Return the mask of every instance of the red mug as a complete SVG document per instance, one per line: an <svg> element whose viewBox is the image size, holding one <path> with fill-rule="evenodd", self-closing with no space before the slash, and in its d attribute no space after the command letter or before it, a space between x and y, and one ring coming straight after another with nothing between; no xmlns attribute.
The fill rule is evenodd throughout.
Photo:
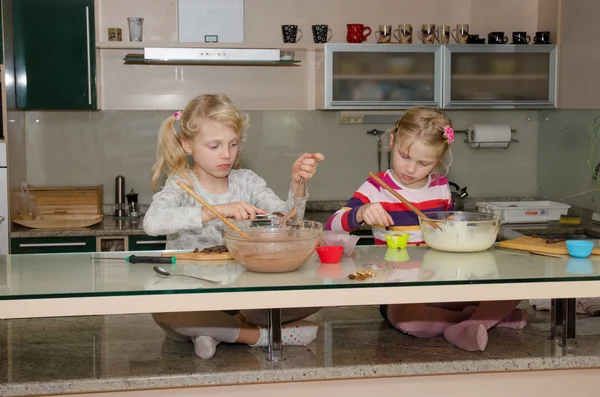
<svg viewBox="0 0 600 397"><path fill-rule="evenodd" d="M362 24L347 24L347 43L361 43L367 40L367 37L372 33L371 28Z"/></svg>

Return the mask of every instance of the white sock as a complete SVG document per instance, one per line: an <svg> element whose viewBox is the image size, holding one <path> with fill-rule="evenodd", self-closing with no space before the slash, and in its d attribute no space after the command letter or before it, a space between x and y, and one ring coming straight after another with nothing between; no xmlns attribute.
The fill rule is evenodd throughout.
<svg viewBox="0 0 600 397"><path fill-rule="evenodd" d="M194 345L194 349L197 356L204 359L208 359L213 357L216 352L216 347L220 342L215 340L208 336L198 336L192 339Z"/></svg>
<svg viewBox="0 0 600 397"><path fill-rule="evenodd" d="M241 328L237 320L228 326L210 327L195 327L175 328L174 331L180 334L192 337L193 338L201 336L206 336L220 342L231 343L235 342L239 335Z"/></svg>
<svg viewBox="0 0 600 397"><path fill-rule="evenodd" d="M316 323L299 321L282 326L282 346L305 346L312 342L316 337L318 329L318 325ZM263 327L259 327L260 333L260 337L257 343L250 346L255 347L267 346L269 337L267 328Z"/></svg>

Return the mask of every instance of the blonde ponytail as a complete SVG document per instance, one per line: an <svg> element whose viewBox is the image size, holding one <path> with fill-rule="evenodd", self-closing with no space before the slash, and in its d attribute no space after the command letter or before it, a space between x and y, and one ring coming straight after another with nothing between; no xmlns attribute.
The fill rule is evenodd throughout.
<svg viewBox="0 0 600 397"><path fill-rule="evenodd" d="M158 191L158 180L163 172L169 177L175 174L187 179L186 171L188 168L187 155L183 149L180 137L175 128L175 122L178 120L173 116L169 116L162 124L159 131L157 150L157 160L152 169L152 184L154 191Z"/></svg>

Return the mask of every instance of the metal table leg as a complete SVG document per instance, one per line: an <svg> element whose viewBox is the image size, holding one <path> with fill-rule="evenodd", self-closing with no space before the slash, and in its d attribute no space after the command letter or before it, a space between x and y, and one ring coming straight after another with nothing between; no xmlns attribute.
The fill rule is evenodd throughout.
<svg viewBox="0 0 600 397"><path fill-rule="evenodd" d="M575 339L576 335L576 298L568 298L566 299L551 299L551 339L556 340L559 336L561 340L559 345L562 347L568 347L568 339Z"/></svg>
<svg viewBox="0 0 600 397"><path fill-rule="evenodd" d="M269 340L267 352L267 360L272 361L279 361L284 360L283 353L282 345L281 322L281 309L268 309L268 324Z"/></svg>

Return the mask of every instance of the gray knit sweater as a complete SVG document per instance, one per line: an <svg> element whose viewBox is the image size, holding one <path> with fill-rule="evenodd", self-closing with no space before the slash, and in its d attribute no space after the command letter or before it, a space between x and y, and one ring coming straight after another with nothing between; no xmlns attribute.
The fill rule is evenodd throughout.
<svg viewBox="0 0 600 397"><path fill-rule="evenodd" d="M192 250L196 248L201 249L212 246L224 244L222 232L226 226L218 219L202 224L202 208L199 203L176 184L176 180L182 180L177 175L168 179L163 189L154 195L152 202L144 218L143 224L145 232L150 236L167 235L166 250ZM244 201L268 212L277 211L287 212L293 207L293 193L290 188L286 202L282 201L271 189L267 188L265 180L250 170L232 170L229 175L228 188L227 192L220 194L212 194L203 187L191 172L190 176L193 182L193 188L198 195L212 205ZM304 197L298 197L297 202L298 219L303 219L308 195Z"/></svg>

